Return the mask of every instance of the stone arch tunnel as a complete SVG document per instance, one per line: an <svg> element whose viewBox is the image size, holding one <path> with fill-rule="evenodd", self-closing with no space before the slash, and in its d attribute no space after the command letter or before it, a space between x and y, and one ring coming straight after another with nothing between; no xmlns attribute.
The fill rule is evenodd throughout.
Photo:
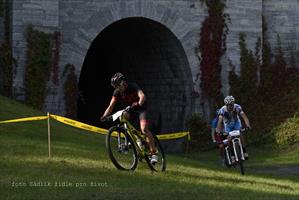
<svg viewBox="0 0 299 200"><path fill-rule="evenodd" d="M160 23L143 17L130 17L114 22L101 31L92 42L85 57L80 75L79 82L80 96L78 102L78 116L79 120L90 124L104 126L99 123L99 119L108 105L112 95L113 89L110 85L110 77L115 73L119 71L125 74L129 80L137 83L144 91L146 95L148 103L148 113L153 131L165 133L168 132L181 131L185 126L185 119L191 112L192 103L191 101L192 79L190 68L185 52L180 42L177 38L167 27Z"/></svg>

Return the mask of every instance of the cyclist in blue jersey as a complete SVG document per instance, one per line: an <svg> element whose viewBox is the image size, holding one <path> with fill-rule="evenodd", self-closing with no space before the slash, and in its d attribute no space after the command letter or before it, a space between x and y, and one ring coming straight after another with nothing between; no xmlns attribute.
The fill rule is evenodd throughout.
<svg viewBox="0 0 299 200"><path fill-rule="evenodd" d="M148 143L151 155L151 163L153 164L158 162L157 149L154 143L154 139L152 134L148 127L149 123L147 116L146 107L146 99L145 95L140 87L135 83L131 82L127 82L126 78L122 73L118 72L112 76L111 81L111 85L115 88L109 105L101 118L102 121L106 116L110 115L114 108L117 102L121 102L125 106L129 106L131 107L130 111L125 113L125 116L128 120L133 117L139 117L140 126L141 132L145 135L147 144Z"/></svg>
<svg viewBox="0 0 299 200"><path fill-rule="evenodd" d="M217 133L216 130L218 122L218 115L219 109L216 110L216 114L215 116L212 120L211 125L211 135L213 143L214 143L218 142L216 140L215 133Z"/></svg>
<svg viewBox="0 0 299 200"><path fill-rule="evenodd" d="M245 113L240 105L235 103L235 100L233 96L226 96L224 100L224 106L220 108L219 112L218 113L219 115L217 127L217 134L221 134L220 130L223 128L225 133L227 133L234 130L241 130L242 126L240 118L240 115L244 121L245 125L245 128L251 128L249 120ZM246 159L248 158L248 154L246 151L244 139L243 135L242 133L240 137L242 143L244 155ZM231 139L232 138L228 137L229 144L231 143Z"/></svg>
<svg viewBox="0 0 299 200"><path fill-rule="evenodd" d="M220 109L217 109L216 111L216 115L213 119L211 123L211 134L213 143L217 143L218 145L220 156L222 164L223 165L225 165L224 154L224 147L223 140L227 138L221 133L224 131L217 131L218 120L219 118L219 113Z"/></svg>

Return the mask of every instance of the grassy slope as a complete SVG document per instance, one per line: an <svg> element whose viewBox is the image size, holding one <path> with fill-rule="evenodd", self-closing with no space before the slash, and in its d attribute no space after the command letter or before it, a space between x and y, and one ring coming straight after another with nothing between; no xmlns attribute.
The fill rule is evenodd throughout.
<svg viewBox="0 0 299 200"><path fill-rule="evenodd" d="M246 163L249 170L246 176L241 176L237 170L221 168L218 163L217 150L210 152L191 154L184 156L167 155L168 164L166 173L156 173L152 174L144 163L139 163L138 169L134 172L124 172L116 170L110 162L106 153L104 141L105 137L97 134L80 130L52 121L52 159L48 159L47 134L46 121L27 122L6 124L0 124L0 189L1 199L114 199L130 199L134 197L140 199L198 199L299 199L299 177L282 176L258 173L253 170L256 165L266 167L270 165L281 164L287 162L294 165L299 165L298 148L279 153L262 149L251 149L251 161ZM45 115L0 96L0 120L39 115ZM35 187L29 183L37 184L41 182L50 184L50 186ZM92 188L91 182L100 184ZM55 187L55 183L61 184ZM62 186L66 183L70 186Z"/></svg>

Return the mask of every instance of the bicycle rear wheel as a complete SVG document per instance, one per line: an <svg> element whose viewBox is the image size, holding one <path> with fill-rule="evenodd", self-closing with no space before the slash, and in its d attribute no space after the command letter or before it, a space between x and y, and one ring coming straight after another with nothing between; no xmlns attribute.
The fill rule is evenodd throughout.
<svg viewBox="0 0 299 200"><path fill-rule="evenodd" d="M149 167L152 171L157 171L157 172L161 171L165 171L166 169L166 160L164 152L162 147L156 135L153 135L155 145L157 149L157 151L156 155L158 156L158 162L154 164L152 164L150 159L151 155L149 154L145 156L145 159ZM147 152L149 152L148 150Z"/></svg>
<svg viewBox="0 0 299 200"><path fill-rule="evenodd" d="M108 153L110 159L116 168L122 170L135 170L138 164L136 147L135 147L131 137L129 136L123 128L117 127L115 126L110 128L106 137L106 146Z"/></svg>

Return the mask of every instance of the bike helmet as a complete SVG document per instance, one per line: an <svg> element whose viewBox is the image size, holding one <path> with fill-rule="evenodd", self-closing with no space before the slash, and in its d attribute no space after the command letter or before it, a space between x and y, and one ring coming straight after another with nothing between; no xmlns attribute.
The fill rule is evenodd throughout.
<svg viewBox="0 0 299 200"><path fill-rule="evenodd" d="M229 105L234 104L235 100L233 96L226 96L224 100L225 105Z"/></svg>
<svg viewBox="0 0 299 200"><path fill-rule="evenodd" d="M111 83L112 87L116 88L120 84L122 80L126 80L124 75L122 73L118 72L119 73L114 74L111 79Z"/></svg>

